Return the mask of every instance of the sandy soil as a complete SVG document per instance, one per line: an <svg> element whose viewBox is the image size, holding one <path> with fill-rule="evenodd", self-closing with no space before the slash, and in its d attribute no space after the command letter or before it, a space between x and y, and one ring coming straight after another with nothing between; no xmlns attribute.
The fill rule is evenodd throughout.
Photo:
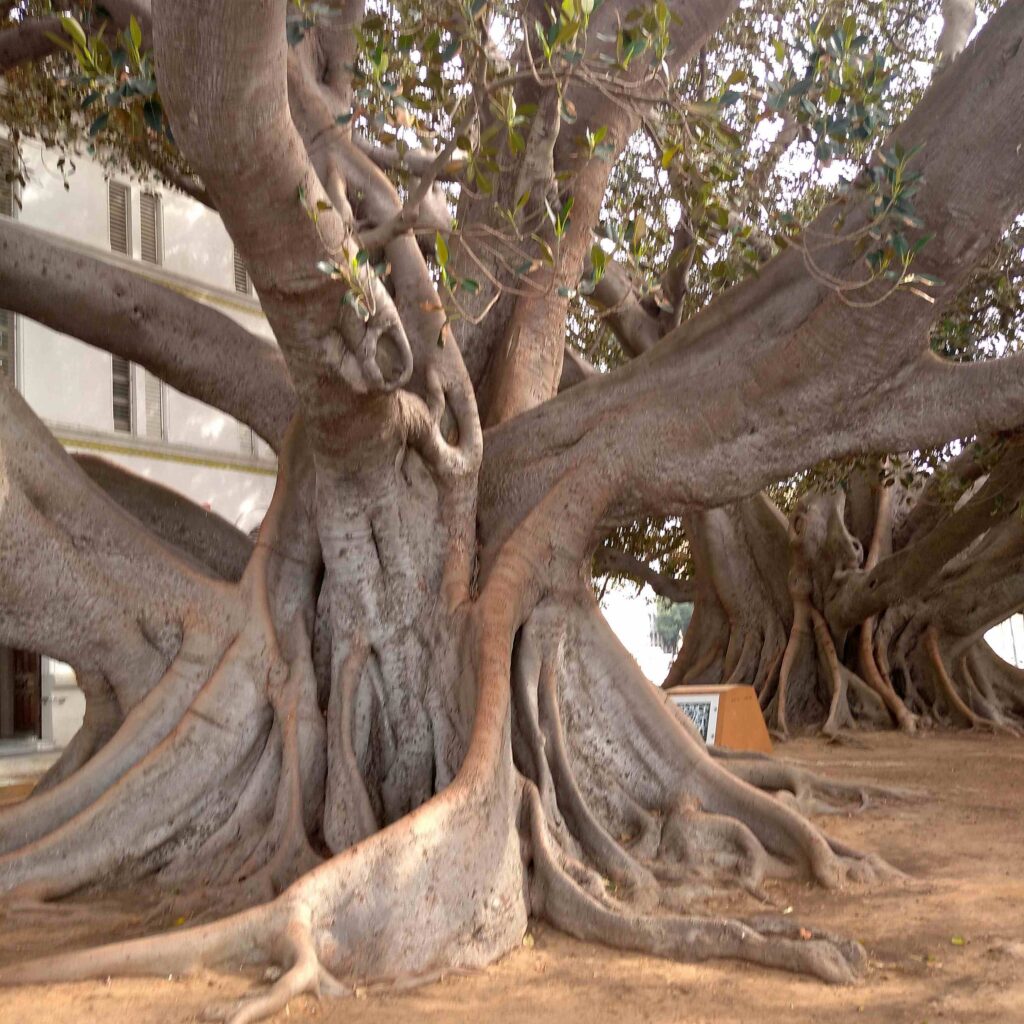
<svg viewBox="0 0 1024 1024"><path fill-rule="evenodd" d="M723 961L700 965L675 964L580 943L537 925L526 946L483 974L453 978L415 990L319 1004L309 997L295 1000L274 1020L388 1024L410 1021L511 1024L661 1022L759 1024L862 1021L874 1024L1024 1023L1024 741L978 735L935 735L913 740L885 733L839 747L804 739L781 748L783 755L831 775L921 788L929 799L912 805L885 804L853 817L832 817L825 822L832 833L863 848L873 849L918 880L912 885L875 893L824 894L806 886L777 887L772 898L793 905L793 917L857 937L868 949L873 966L865 982L849 988L834 988L790 975ZM136 1024L183 1024L205 1019L209 1007L222 1007L249 990L256 979L206 973L186 980L126 980L10 990L0 993L0 1021L4 1024L89 1024L124 1020ZM55 908L37 921L9 913L0 924L0 962L13 962L33 954L91 944L140 929L106 914L82 923L64 908Z"/></svg>

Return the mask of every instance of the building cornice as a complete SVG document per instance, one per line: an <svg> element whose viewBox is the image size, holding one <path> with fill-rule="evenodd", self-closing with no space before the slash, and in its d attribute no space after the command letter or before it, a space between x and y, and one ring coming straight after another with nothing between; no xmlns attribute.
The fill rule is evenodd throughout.
<svg viewBox="0 0 1024 1024"><path fill-rule="evenodd" d="M141 457L223 470L276 477L277 465L275 459L237 457L225 452L213 451L197 447L163 442L155 443L149 439L73 428L63 424L47 422L48 427L60 443L69 449L94 451L108 454Z"/></svg>

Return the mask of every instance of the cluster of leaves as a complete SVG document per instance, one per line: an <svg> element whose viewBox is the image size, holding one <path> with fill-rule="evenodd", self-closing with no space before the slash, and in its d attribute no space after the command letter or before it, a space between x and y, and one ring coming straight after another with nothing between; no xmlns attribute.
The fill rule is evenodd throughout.
<svg viewBox="0 0 1024 1024"><path fill-rule="evenodd" d="M887 92L891 77L885 55L878 49L878 40L860 29L857 17L850 13L837 25L822 19L797 35L789 46L780 38L773 42L777 63L785 69L780 76L769 79L767 100L768 108L781 115L791 114L799 126L801 138L811 143L818 160L827 165L833 158L853 158L889 124L886 107Z"/></svg>
<svg viewBox="0 0 1024 1024"><path fill-rule="evenodd" d="M84 150L112 172L158 179L173 187L192 178L190 170L172 142L155 83L155 64L135 24L120 34L113 30L100 5L84 8L80 20L65 18L61 32L53 37L55 52L43 61L23 64L6 73L6 87L0 94L0 120L16 142L23 137L33 137L49 148L61 151L57 169L65 174L65 187L70 187L77 154ZM47 0L28 0L8 12L8 18L25 19L53 14Z"/></svg>
<svg viewBox="0 0 1024 1024"><path fill-rule="evenodd" d="M60 18L67 39L56 40L75 60L80 70L75 82L79 87L88 89L80 105L90 118L88 137L95 137L108 128L113 118L118 131L129 137L139 137L148 131L173 141L158 94L152 51L142 51L143 40L140 25L132 15L127 29L111 35L109 26L101 22L96 32L87 35L81 24L71 15Z"/></svg>
<svg viewBox="0 0 1024 1024"><path fill-rule="evenodd" d="M911 281L902 260L920 240L906 242L904 217L914 218L912 199L915 183L899 160L898 181L889 180L885 163L865 179L857 181L857 163L874 147L889 124L902 117L919 96L924 82L914 63L931 58L923 26L937 8L933 1L900 3L891 18L881 18L873 3L840 5L829 0L810 0L781 7L756 1L743 4L725 31L688 69L676 87L676 104L654 131L633 140L615 170L602 221L604 249L629 266L655 315L678 305L681 319L690 317L718 293L750 275L778 248L790 244L821 209L845 191L875 211L861 250L871 279L901 269L903 285L926 284L926 279ZM647 212L642 246L617 244L639 208ZM683 279L679 295L665 294L666 270ZM589 354L587 339L580 337L577 347ZM599 348L608 346L598 331L594 339ZM856 185L844 184L843 170Z"/></svg>
<svg viewBox="0 0 1024 1024"><path fill-rule="evenodd" d="M693 612L693 604L686 602L677 604L659 596L655 600L654 632L662 649L667 653L673 654L677 651L690 622Z"/></svg>

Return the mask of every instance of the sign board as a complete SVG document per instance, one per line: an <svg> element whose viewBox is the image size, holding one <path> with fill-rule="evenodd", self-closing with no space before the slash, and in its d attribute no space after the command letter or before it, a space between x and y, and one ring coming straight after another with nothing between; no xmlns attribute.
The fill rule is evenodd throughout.
<svg viewBox="0 0 1024 1024"><path fill-rule="evenodd" d="M716 739L720 698L718 694L694 694L690 695L673 692L670 696L674 703L684 711L694 724L707 744L714 744Z"/></svg>
<svg viewBox="0 0 1024 1024"><path fill-rule="evenodd" d="M674 688L667 692L672 701L690 718L707 744L729 749L771 753L772 746L757 697L752 686L731 684L715 686L690 686Z"/></svg>

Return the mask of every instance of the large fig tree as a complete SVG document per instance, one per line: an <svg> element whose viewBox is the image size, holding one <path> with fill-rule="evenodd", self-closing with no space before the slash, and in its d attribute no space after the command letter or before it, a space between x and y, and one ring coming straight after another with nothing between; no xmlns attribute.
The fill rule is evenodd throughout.
<svg viewBox="0 0 1024 1024"><path fill-rule="evenodd" d="M54 125L81 123L97 142L116 127L111 159L144 160L217 210L245 260L278 344L272 347L187 298L7 223L0 225L0 305L138 362L175 387L239 417L276 447L280 470L273 504L253 545L172 494L96 463L75 464L6 382L0 389L0 639L70 661L89 699L85 728L43 790L0 817L0 886L26 901L146 876L235 913L170 934L0 969L3 983L169 972L263 957L285 972L233 1019L260 1020L303 991L345 992L358 981L417 978L488 963L521 942L530 914L584 938L686 960L726 956L846 982L866 964L858 945L776 918L720 916L714 898L730 887L758 895L767 879L800 877L830 888L885 879L892 869L825 836L783 792L814 797L814 782L775 762L713 758L622 649L598 613L590 583L592 552L608 531L639 518L702 514L827 459L934 447L956 437L1001 435L1024 423L1024 358L958 365L929 349L929 327L1024 206L1024 2L1008 1L929 88L847 192L786 238L784 251L694 315L664 296L677 323L636 360L558 392L574 291L623 281L593 246L614 162L641 129L658 135L661 163L693 178L703 147L729 133L717 117L727 98L692 103L677 87L734 14L731 0L533 4L289 4L283 0L142 0L98 5L39 34L36 4L5 4L0 49L13 105L20 85L52 98L30 60L53 62L52 83L82 92L85 113L48 106ZM826 37L814 29L826 65L857 36L842 17ZM604 308L629 313L630 294Z"/></svg>

